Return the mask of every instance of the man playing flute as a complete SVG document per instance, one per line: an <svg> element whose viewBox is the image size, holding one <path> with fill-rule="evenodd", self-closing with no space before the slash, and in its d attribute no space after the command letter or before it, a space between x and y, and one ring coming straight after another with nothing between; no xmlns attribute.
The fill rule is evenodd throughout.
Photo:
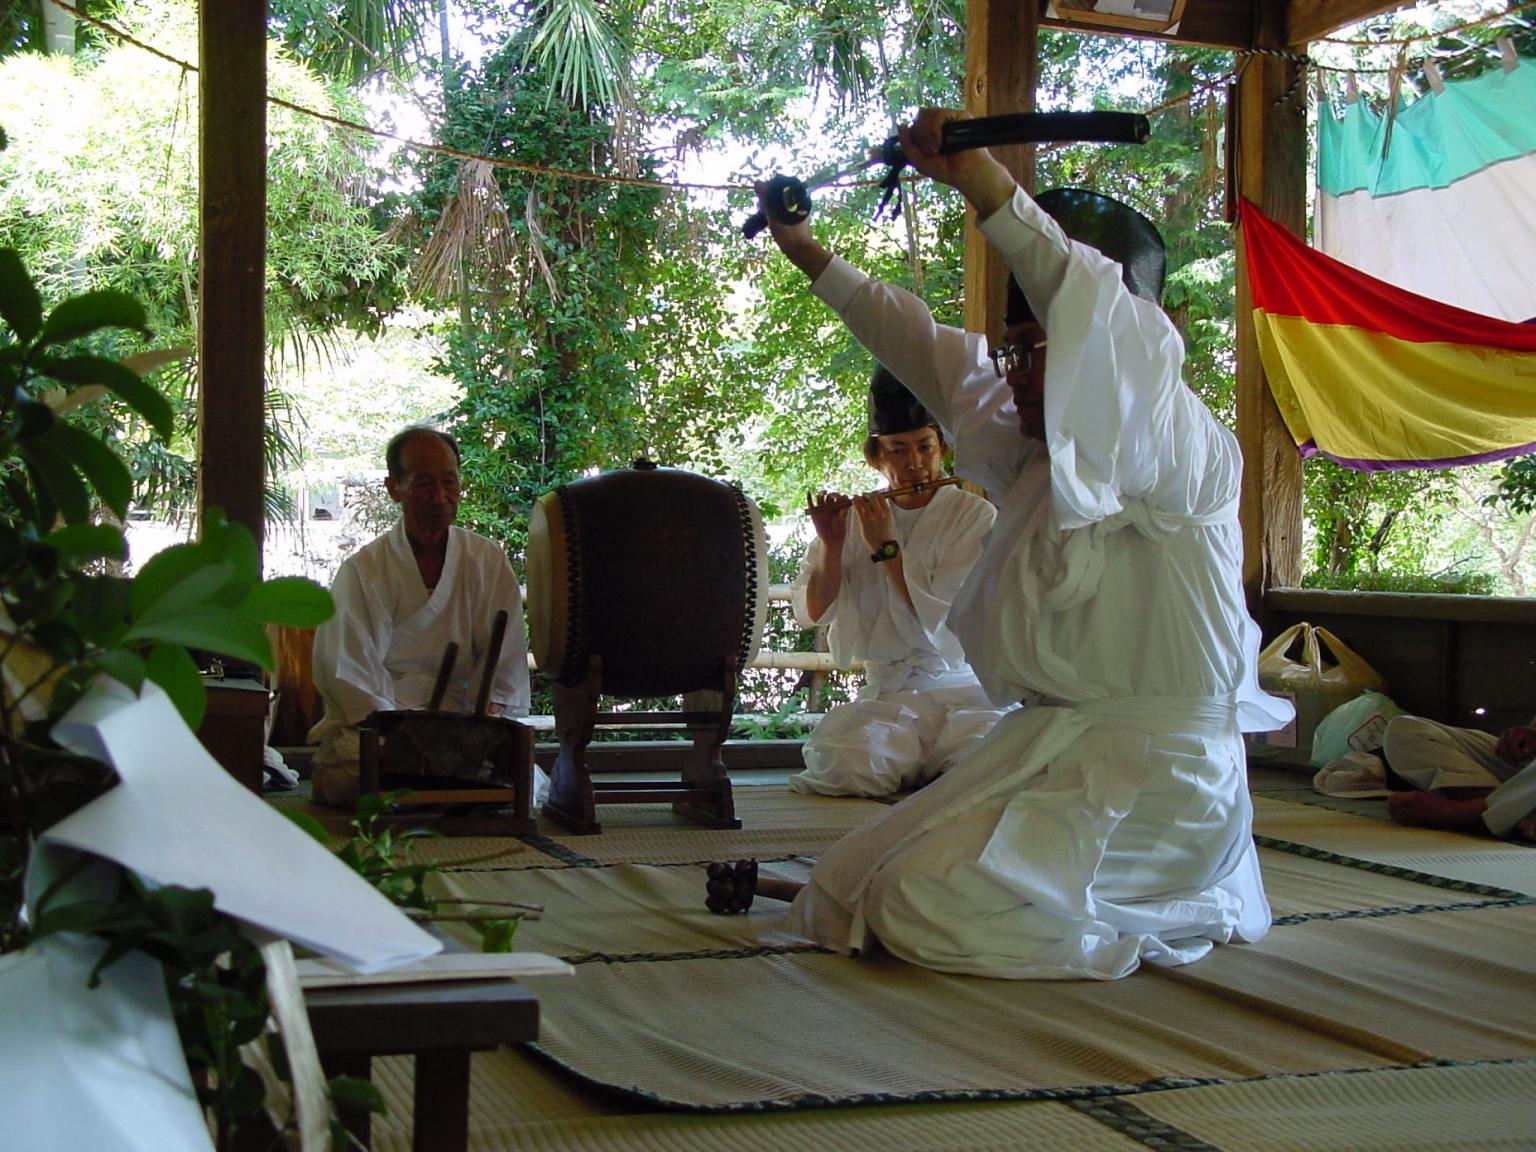
<svg viewBox="0 0 1536 1152"><path fill-rule="evenodd" d="M771 223L774 240L856 338L914 392L955 440L957 471L999 501L997 525L953 608L950 622L994 703L1031 698L1030 706L1009 713L945 775L848 834L822 857L790 909L790 928L845 952L879 943L898 957L939 970L1004 978L1118 978L1147 961L1172 966L1197 960L1219 942L1260 939L1271 922L1253 842L1242 733L1281 727L1292 708L1259 690L1255 677L1258 631L1244 608L1238 508L1242 458L1235 438L1181 381L1182 343L1160 306L1163 244L1149 221L1116 200L1072 189L1032 199L987 150L943 152L944 127L964 113L927 108L900 135L905 156L921 173L957 188L974 208L981 232L1008 262L1015 286L997 372L982 337L936 323L924 301L899 288L867 278L818 243L806 223Z"/></svg>
<svg viewBox="0 0 1536 1152"><path fill-rule="evenodd" d="M852 498L825 491L811 498L808 510L816 532L793 587L794 608L802 626L826 625L830 650L840 667L863 661L865 682L856 699L829 711L804 745L805 770L789 781L794 790L827 795L881 796L921 786L946 769L955 757L989 730L1001 714L986 697L946 621L952 600L977 559L996 513L986 500L941 482L945 445L934 418L888 370L878 367L869 385L869 434L864 446L865 460L886 479L889 489Z"/></svg>

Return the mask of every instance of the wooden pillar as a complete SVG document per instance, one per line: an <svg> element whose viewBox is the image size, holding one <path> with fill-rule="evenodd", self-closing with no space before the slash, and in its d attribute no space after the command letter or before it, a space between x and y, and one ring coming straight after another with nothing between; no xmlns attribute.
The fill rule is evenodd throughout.
<svg viewBox="0 0 1536 1152"><path fill-rule="evenodd" d="M44 49L49 54L74 56L75 52L75 44L77 19L73 11L59 7L48 0L43 0L41 7Z"/></svg>
<svg viewBox="0 0 1536 1152"><path fill-rule="evenodd" d="M264 294L266 205L266 0L199 0L199 67L200 209L198 339L200 373L199 438L199 509L203 523L210 507L221 507L230 521L246 524L261 542L262 516L265 365Z"/></svg>
<svg viewBox="0 0 1536 1152"><path fill-rule="evenodd" d="M967 56L966 109L975 117L1034 110L1040 5L1034 0L967 0ZM1008 274L1005 262L973 225L965 230L965 327L1000 340ZM1027 190L1034 190L1035 145L1000 146L991 150ZM968 221L974 225L974 214L968 211Z"/></svg>
<svg viewBox="0 0 1536 1152"><path fill-rule="evenodd" d="M1244 544L1243 581L1250 611L1259 617L1265 588L1299 585L1301 560L1302 482L1300 457L1273 400L1259 358L1248 285L1246 255L1239 243L1237 257L1237 432L1245 461L1240 513ZM1297 63L1265 54L1242 57L1235 95L1228 147L1234 149L1236 191L1282 225L1305 236L1306 126L1304 93L1287 100L1298 75ZM1255 47L1285 49L1284 14L1279 4L1261 5Z"/></svg>

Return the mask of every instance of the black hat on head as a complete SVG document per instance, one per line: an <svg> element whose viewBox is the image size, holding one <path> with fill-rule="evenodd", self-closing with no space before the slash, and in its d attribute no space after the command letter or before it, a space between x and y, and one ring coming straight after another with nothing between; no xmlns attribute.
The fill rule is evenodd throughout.
<svg viewBox="0 0 1536 1152"><path fill-rule="evenodd" d="M869 432L871 436L889 435L911 431L936 424L935 420L919 400L883 365L877 365L870 381L868 398Z"/></svg>
<svg viewBox="0 0 1536 1152"><path fill-rule="evenodd" d="M1037 204L1059 224L1069 238L1094 248L1121 265L1124 285L1136 296L1160 304L1166 269L1166 251L1158 230L1149 219L1130 206L1105 195L1078 188L1056 188L1034 197ZM1005 327L1034 318L1021 289L1010 276L1004 320Z"/></svg>

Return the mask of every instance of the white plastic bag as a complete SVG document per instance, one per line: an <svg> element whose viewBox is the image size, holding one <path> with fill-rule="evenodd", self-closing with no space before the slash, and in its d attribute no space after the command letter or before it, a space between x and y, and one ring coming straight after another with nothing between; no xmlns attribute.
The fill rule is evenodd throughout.
<svg viewBox="0 0 1536 1152"><path fill-rule="evenodd" d="M1368 690L1332 710L1318 723L1313 736L1311 763L1314 767L1322 767L1350 752L1375 752L1380 748L1388 720L1404 711L1382 693Z"/></svg>

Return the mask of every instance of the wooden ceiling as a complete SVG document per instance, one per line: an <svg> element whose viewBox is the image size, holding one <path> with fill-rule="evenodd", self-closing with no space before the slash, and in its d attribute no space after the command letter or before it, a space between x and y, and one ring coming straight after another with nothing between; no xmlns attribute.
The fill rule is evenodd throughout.
<svg viewBox="0 0 1536 1152"><path fill-rule="evenodd" d="M1227 49L1254 48L1262 27L1275 27L1273 8L1282 13L1283 43L1294 46L1324 37L1351 23L1407 6L1412 0L1185 0L1182 17L1173 35L1147 37ZM1043 15L1040 26L1102 34L1110 30L1101 24L1076 21L1065 15L1054 17ZM1048 0L1041 0L1042 15L1048 11Z"/></svg>

